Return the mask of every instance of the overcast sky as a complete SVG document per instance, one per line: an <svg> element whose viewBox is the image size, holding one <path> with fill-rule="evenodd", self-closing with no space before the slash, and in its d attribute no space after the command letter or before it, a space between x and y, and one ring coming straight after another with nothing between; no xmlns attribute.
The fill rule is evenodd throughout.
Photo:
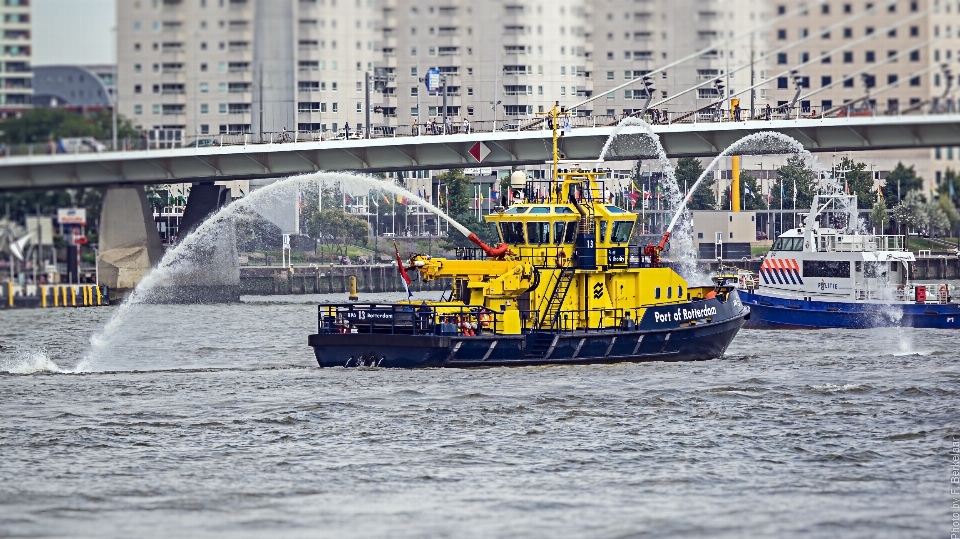
<svg viewBox="0 0 960 539"><path fill-rule="evenodd" d="M115 64L114 28L116 19L116 0L34 0L32 4L34 57L32 62L36 65L69 64Z"/></svg>

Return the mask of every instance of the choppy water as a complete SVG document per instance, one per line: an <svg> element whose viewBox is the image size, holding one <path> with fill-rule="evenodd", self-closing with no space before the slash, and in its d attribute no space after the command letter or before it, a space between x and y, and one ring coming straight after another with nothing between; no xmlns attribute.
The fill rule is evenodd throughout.
<svg viewBox="0 0 960 539"><path fill-rule="evenodd" d="M105 356L91 364L92 374L66 374L88 350L90 336L105 323L110 310L0 311L0 459L0 536L141 537L199 536L452 537L949 537L951 522L949 446L958 429L960 332L910 330L741 332L724 360L697 363L416 371L318 369L305 338L315 328L317 296L294 303L264 300L229 306L144 307Z"/></svg>

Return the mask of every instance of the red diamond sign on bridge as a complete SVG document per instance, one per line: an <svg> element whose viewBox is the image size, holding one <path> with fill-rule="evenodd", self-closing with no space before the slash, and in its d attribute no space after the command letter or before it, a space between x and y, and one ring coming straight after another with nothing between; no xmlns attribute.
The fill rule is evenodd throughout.
<svg viewBox="0 0 960 539"><path fill-rule="evenodd" d="M478 162L482 162L492 151L482 142L477 142L470 148L469 152L472 157Z"/></svg>

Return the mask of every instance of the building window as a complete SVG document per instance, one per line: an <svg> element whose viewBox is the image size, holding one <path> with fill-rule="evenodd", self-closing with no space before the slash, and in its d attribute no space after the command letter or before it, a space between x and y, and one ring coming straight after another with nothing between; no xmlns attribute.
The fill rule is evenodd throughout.
<svg viewBox="0 0 960 539"><path fill-rule="evenodd" d="M852 63L853 61L853 52L847 51L843 53L843 62L846 63Z"/></svg>
<svg viewBox="0 0 960 539"><path fill-rule="evenodd" d="M227 108L227 104L225 103L220 103L218 109L220 114L226 114L228 109Z"/></svg>
<svg viewBox="0 0 960 539"><path fill-rule="evenodd" d="M825 4L827 3L821 5L821 13L825 15L830 13L830 8L829 4Z"/></svg>
<svg viewBox="0 0 960 539"><path fill-rule="evenodd" d="M337 102L333 102L332 105L332 111L333 113L337 113L338 111L338 104Z"/></svg>
<svg viewBox="0 0 960 539"><path fill-rule="evenodd" d="M778 29L777 32L777 39L780 40L786 40L787 38L787 33L786 29Z"/></svg>
<svg viewBox="0 0 960 539"><path fill-rule="evenodd" d="M910 52L909 59L912 62L919 62L920 60L920 52L919 50L915 50Z"/></svg>
<svg viewBox="0 0 960 539"><path fill-rule="evenodd" d="M921 85L921 79L918 75L917 77L912 77L910 80L910 86L917 87ZM911 104L913 104L912 101Z"/></svg>
<svg viewBox="0 0 960 539"><path fill-rule="evenodd" d="M821 79L821 86L823 87L827 87L831 85L832 83L832 77L830 76L822 76Z"/></svg>
<svg viewBox="0 0 960 539"><path fill-rule="evenodd" d="M138 84L136 85L134 85L134 92L135 94L139 94L142 93L142 86Z"/></svg>
<svg viewBox="0 0 960 539"><path fill-rule="evenodd" d="M852 38L853 36L853 32L852 28L843 28L843 37L846 38Z"/></svg>
<svg viewBox="0 0 960 539"><path fill-rule="evenodd" d="M789 88L789 79L786 77L778 77L777 82L777 88L780 89L785 89Z"/></svg>
<svg viewBox="0 0 960 539"><path fill-rule="evenodd" d="M208 104L203 103L205 104L200 104L199 108L201 114L206 114L209 112L209 108Z"/></svg>
<svg viewBox="0 0 960 539"><path fill-rule="evenodd" d="M203 82L199 84L199 89L201 93L208 93L208 84L209 83Z"/></svg>
<svg viewBox="0 0 960 539"><path fill-rule="evenodd" d="M896 74L888 74L887 77L887 83L890 84L895 84L898 80L898 75Z"/></svg>
<svg viewBox="0 0 960 539"><path fill-rule="evenodd" d="M363 107L362 102L357 102L356 105L356 112L360 113L363 112Z"/></svg>
<svg viewBox="0 0 960 539"><path fill-rule="evenodd" d="M787 53L778 53L777 56L777 64L782 65L787 64L788 62Z"/></svg>
<svg viewBox="0 0 960 539"><path fill-rule="evenodd" d="M854 87L854 79L852 78L847 78L843 80L843 86L846 88L850 88Z"/></svg>
<svg viewBox="0 0 960 539"><path fill-rule="evenodd" d="M138 105L140 104L134 106L134 114L137 115L141 115L142 113L142 105Z"/></svg>
<svg viewBox="0 0 960 539"><path fill-rule="evenodd" d="M919 27L917 26L911 26L909 30L909 33L911 37L918 37L919 35Z"/></svg>
<svg viewBox="0 0 960 539"><path fill-rule="evenodd" d="M209 126L208 124L201 124L200 127L200 131L202 135L208 135L210 131Z"/></svg>
<svg viewBox="0 0 960 539"><path fill-rule="evenodd" d="M866 51L865 56L865 60L867 63L871 63L875 62L875 52L873 51Z"/></svg>

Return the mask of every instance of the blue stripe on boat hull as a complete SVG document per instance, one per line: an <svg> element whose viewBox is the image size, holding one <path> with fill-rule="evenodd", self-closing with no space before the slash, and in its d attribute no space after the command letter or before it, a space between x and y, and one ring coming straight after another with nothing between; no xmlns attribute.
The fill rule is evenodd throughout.
<svg viewBox="0 0 960 539"><path fill-rule="evenodd" d="M860 328L883 327L908 327L942 329L960 329L960 304L889 304L809 301L781 298L739 291L742 302L751 308L751 317L744 327L753 328Z"/></svg>

